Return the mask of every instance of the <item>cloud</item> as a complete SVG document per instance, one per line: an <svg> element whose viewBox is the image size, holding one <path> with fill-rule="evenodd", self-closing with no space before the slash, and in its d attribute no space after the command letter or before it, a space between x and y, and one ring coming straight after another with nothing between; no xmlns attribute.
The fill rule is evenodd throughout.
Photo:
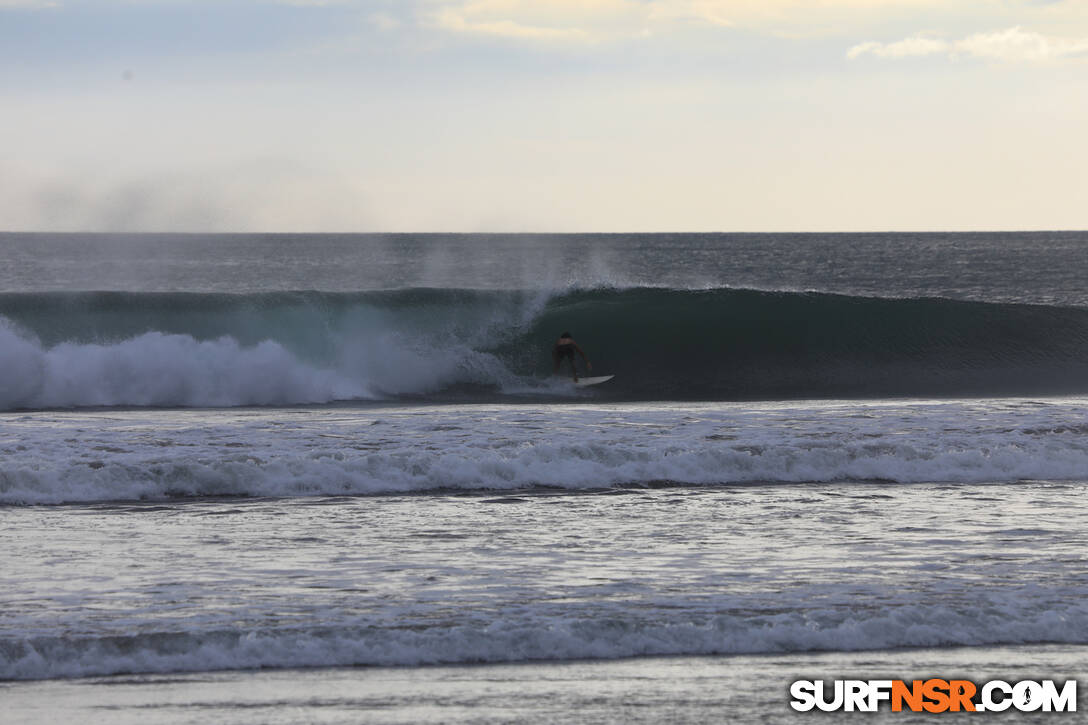
<svg viewBox="0 0 1088 725"><path fill-rule="evenodd" d="M1043 62L1088 55L1088 37L1078 38L1063 38L1049 37L1033 32L1025 32L1018 26L1006 30L990 33L975 34L958 42L955 47L956 52L975 57L1012 62Z"/></svg>
<svg viewBox="0 0 1088 725"><path fill-rule="evenodd" d="M737 27L774 26L791 28L822 18L848 19L851 15L859 17L868 12L884 13L893 12L899 9L916 9L922 7L941 7L939 0L652 0L647 4L651 18L666 20L693 20L716 26Z"/></svg>
<svg viewBox="0 0 1088 725"><path fill-rule="evenodd" d="M987 33L978 33L953 42L920 36L916 36L892 43L883 43L872 41L857 44L847 51L847 57L853 60L868 54L885 58L903 58L944 54L950 58L964 57L1011 63L1043 63L1088 56L1088 38L1068 38L1048 36L1036 32L1024 31L1019 25L1008 29Z"/></svg>
<svg viewBox="0 0 1088 725"><path fill-rule="evenodd" d="M600 40L613 34L620 28L629 26L631 21L640 19L644 14L642 6L629 0L472 0L468 2L450 3L426 15L430 25L449 32L538 41L590 42Z"/></svg>
<svg viewBox="0 0 1088 725"><path fill-rule="evenodd" d="M847 54L848 58L853 59L866 54L872 54L880 57L899 58L931 55L945 52L949 47L948 42L921 36L915 36L897 42L885 44L874 42L867 42L852 47Z"/></svg>
<svg viewBox="0 0 1088 725"><path fill-rule="evenodd" d="M648 20L652 22L663 22L682 21L706 23L713 26L732 27L737 24L735 16L729 10L725 3L713 0L696 0L679 2L656 2L651 5L648 15Z"/></svg>
<svg viewBox="0 0 1088 725"><path fill-rule="evenodd" d="M456 0L433 0L429 16L431 25L447 31L540 40L602 40L631 37L695 26L726 28L748 28L795 34L820 33L899 10L944 7L940 0Z"/></svg>
<svg viewBox="0 0 1088 725"><path fill-rule="evenodd" d="M552 27L540 25L528 25L509 19L486 20L474 20L464 14L448 8L435 14L433 19L436 26L447 31L521 39L540 40L587 40L591 37L587 31L577 27Z"/></svg>

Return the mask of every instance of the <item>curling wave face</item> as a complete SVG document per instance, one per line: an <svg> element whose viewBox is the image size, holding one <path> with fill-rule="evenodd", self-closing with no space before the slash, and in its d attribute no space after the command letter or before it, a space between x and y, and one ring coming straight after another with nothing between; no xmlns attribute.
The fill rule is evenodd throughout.
<svg viewBox="0 0 1088 725"><path fill-rule="evenodd" d="M572 395L551 380L549 348L559 330L572 329L599 370L617 378L592 394L602 400L718 400L912 396L956 396L1078 393L1088 390L1088 309L927 299L884 299L811 293L635 288L557 292L426 289L360 293L165 294L149 293L45 293L0 295L0 363L8 373L0 384L0 409L97 406L227 406L309 404L348 400L428 399L489 400L512 395Z"/></svg>

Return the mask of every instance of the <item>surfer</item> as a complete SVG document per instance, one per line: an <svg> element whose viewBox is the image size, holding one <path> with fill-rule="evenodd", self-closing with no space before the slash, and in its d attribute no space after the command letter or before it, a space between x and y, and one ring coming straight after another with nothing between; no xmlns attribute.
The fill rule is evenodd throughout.
<svg viewBox="0 0 1088 725"><path fill-rule="evenodd" d="M585 363L587 371L592 371L592 366L584 352L573 339L569 332L563 332L556 343L552 351L554 366L553 372L558 373L562 361L565 359L569 361L574 382L577 383L578 379L574 356L576 350Z"/></svg>

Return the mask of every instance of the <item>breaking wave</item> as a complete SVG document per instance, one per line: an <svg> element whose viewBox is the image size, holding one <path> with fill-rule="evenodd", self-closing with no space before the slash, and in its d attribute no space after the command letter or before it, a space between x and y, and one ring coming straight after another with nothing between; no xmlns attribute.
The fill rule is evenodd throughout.
<svg viewBox="0 0 1088 725"><path fill-rule="evenodd" d="M636 288L568 291L563 293L425 289L359 293L186 294L182 293L49 293L0 295L0 409L99 406L225 406L311 404L345 400L432 399L493 400L512 395L571 395L551 377L550 345L561 330L571 330L590 356L596 372L617 376L592 394L603 400L733 400L850 397L1006 395L1088 392L1088 309L927 299L887 299L814 293Z"/></svg>
<svg viewBox="0 0 1088 725"><path fill-rule="evenodd" d="M0 640L0 680L100 676L127 673L157 673L241 669L383 665L412 666L449 663L514 662L539 660L610 659L637 656L777 653L1036 643L1088 644L1088 609L1082 604L1040 606L1027 593L1019 604L1013 597L980 596L978 603L957 606L908 604L864 610L847 607L802 607L790 611L705 614L675 610L669 620L643 621L614 612L576 611L514 613L487 623L382 626L361 623L357 626L150 632L125 636L38 636Z"/></svg>

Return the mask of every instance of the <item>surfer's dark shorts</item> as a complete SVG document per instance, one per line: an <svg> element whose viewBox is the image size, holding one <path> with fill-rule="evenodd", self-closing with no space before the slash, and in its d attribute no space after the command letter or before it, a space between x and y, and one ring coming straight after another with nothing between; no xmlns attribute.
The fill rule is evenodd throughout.
<svg viewBox="0 0 1088 725"><path fill-rule="evenodd" d="M554 347L553 355L556 361L562 360L565 358L572 360L574 359L574 350L572 345L558 345Z"/></svg>

